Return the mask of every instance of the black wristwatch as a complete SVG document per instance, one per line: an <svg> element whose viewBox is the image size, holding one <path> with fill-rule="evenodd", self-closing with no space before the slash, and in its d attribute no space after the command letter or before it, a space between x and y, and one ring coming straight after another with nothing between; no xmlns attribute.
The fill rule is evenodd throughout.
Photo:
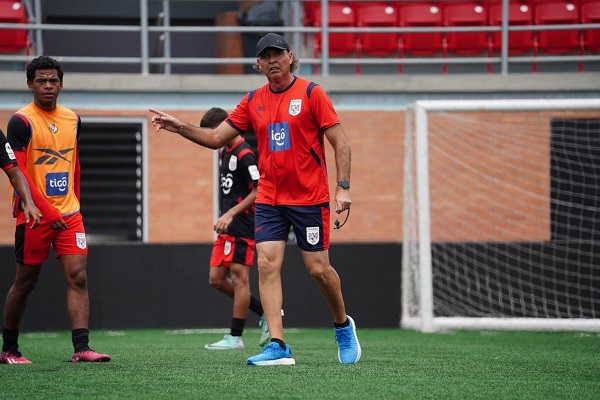
<svg viewBox="0 0 600 400"><path fill-rule="evenodd" d="M349 189L350 187L350 182L346 180L342 180L337 183L337 186L339 186L345 189Z"/></svg>

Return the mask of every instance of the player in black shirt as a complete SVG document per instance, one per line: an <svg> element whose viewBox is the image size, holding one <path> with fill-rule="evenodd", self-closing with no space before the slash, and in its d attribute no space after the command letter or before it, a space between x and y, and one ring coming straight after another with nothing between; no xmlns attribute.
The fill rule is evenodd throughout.
<svg viewBox="0 0 600 400"><path fill-rule="evenodd" d="M2 130L0 130L0 168L6 172L12 186L21 200L25 203L24 208L25 216L27 223L31 220L33 220L31 228L34 228L38 226L40 222L40 218L34 203L31 197L31 193L26 178L18 168L16 158ZM20 204L17 200L15 204ZM17 210L14 210L16 215Z"/></svg>
<svg viewBox="0 0 600 400"><path fill-rule="evenodd" d="M270 338L260 299L250 294L249 271L254 262L255 243L254 239L255 201L259 176L256 157L252 149L242 136L238 135L221 149L219 161L220 171L220 190L219 194L220 216L214 224L214 229L218 236L215 241L211 255L209 280L210 285L233 299L233 315L230 333L218 342L205 345L205 349L218 350L243 349L242 333L244 329L248 308L260 316L261 337L258 345L263 346L269 342ZM215 127L228 117L228 112L219 108L211 108L202 118L200 127Z"/></svg>

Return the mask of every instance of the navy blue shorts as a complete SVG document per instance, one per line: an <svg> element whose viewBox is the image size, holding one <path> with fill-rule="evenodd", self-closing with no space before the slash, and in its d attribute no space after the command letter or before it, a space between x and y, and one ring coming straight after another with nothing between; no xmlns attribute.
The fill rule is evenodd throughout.
<svg viewBox="0 0 600 400"><path fill-rule="evenodd" d="M323 203L321 204L306 206L274 206L263 204L256 204L255 229L255 239L256 243L268 241L287 241L291 226L293 227L298 245L303 251L320 251L329 249L330 231L330 208L329 203Z"/></svg>

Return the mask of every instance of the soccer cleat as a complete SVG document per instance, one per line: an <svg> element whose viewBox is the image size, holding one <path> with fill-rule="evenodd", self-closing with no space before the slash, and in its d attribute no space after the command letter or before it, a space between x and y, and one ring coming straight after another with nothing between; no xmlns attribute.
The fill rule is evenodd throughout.
<svg viewBox="0 0 600 400"><path fill-rule="evenodd" d="M205 348L211 350L238 350L244 349L244 344L241 336L233 336L226 334L223 339L215 343L205 345Z"/></svg>
<svg viewBox="0 0 600 400"><path fill-rule="evenodd" d="M346 316L349 322L349 326L342 328L334 328L335 334L335 339L338 344L338 358L340 363L345 364L352 364L358 362L361 356L361 348L356 333L356 327L353 319L349 316Z"/></svg>
<svg viewBox="0 0 600 400"><path fill-rule="evenodd" d="M91 349L83 351L73 354L71 361L72 363L85 362L107 362L111 360L110 355L106 354L100 354Z"/></svg>
<svg viewBox="0 0 600 400"><path fill-rule="evenodd" d="M29 360L24 357L17 349L16 352L13 352L5 351L0 354L0 364L33 364Z"/></svg>
<svg viewBox="0 0 600 400"><path fill-rule="evenodd" d="M265 316L261 316L261 317L259 321L259 326L261 329L261 335L259 341L259 346L263 347L264 346L270 341L270 334L268 328L268 327Z"/></svg>
<svg viewBox="0 0 600 400"><path fill-rule="evenodd" d="M272 342L267 346L265 347L261 353L255 356L251 357L247 359L247 365L267 366L276 365L295 365L295 360L291 356L291 351L289 345L286 344L286 349L284 350L278 343Z"/></svg>

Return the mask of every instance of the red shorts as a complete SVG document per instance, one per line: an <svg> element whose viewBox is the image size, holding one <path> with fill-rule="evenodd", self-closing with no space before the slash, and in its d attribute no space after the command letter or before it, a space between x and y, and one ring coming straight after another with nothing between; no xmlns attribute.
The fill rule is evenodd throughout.
<svg viewBox="0 0 600 400"><path fill-rule="evenodd" d="M50 225L42 223L37 227L33 229L29 228L31 221L27 224L21 223L16 226L15 239L15 256L17 262L29 265L38 265L42 263L46 260L49 254L50 244L54 247L56 257L67 254L77 254L88 255L88 249L81 213L77 213L63 218L68 226L66 230L60 231L51 229ZM17 222L24 221L20 217Z"/></svg>
<svg viewBox="0 0 600 400"><path fill-rule="evenodd" d="M225 234L219 234L215 241L212 251L210 262L210 266L213 267L223 266L229 268L231 262L249 266L253 265L254 260L255 244L254 240L241 237L237 237Z"/></svg>

